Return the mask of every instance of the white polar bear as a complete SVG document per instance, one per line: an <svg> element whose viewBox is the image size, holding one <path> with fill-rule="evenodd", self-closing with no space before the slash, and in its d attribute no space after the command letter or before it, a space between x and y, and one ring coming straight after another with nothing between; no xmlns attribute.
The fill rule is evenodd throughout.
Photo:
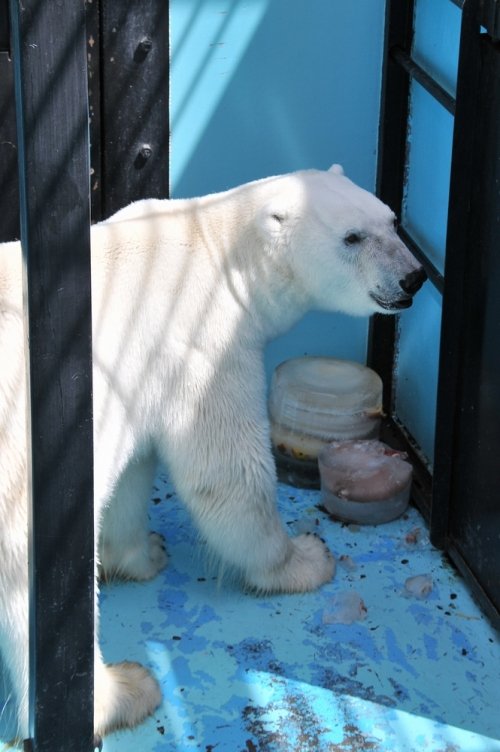
<svg viewBox="0 0 500 752"><path fill-rule="evenodd" d="M95 514L99 532L99 562L104 575L143 580L153 577L167 563L161 537L148 532L147 507L156 457L164 463L200 531L217 557L240 573L247 585L258 591L311 591L333 577L334 560L320 539L311 535L289 538L275 508L276 476L270 445L263 360L263 345L313 308L362 315L405 308L426 276L395 232L393 212L372 195L351 183L336 165L328 171L305 171L258 181L218 194L190 200L140 200L92 229L92 268L95 436ZM25 395L21 287L21 254L18 242L0 245L0 645L18 697L20 733L27 735L28 661ZM96 648L95 730L99 733L140 722L162 700L155 680L137 663L105 666Z"/></svg>

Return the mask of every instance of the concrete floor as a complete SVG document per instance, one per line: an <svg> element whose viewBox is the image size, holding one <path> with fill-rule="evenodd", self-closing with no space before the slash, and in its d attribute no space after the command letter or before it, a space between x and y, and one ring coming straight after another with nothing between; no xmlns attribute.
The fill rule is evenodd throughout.
<svg viewBox="0 0 500 752"><path fill-rule="evenodd" d="M165 702L155 715L135 731L117 733L105 739L104 752L349 752L500 752L500 638L476 606L458 574L429 543L424 522L414 508L399 520L373 529L336 523L318 509L319 493L279 485L279 508L292 533L315 529L326 539L337 559L337 574L331 583L313 594L256 598L229 581L221 585L207 567L203 549L186 512L165 476L159 473L153 495L151 526L167 537L170 566L152 583L107 585L102 592L102 645L107 661L138 660L148 665L160 681ZM416 575L431 575L433 589L423 598L406 592L405 580ZM7 724L8 710L0 716L0 739Z"/></svg>

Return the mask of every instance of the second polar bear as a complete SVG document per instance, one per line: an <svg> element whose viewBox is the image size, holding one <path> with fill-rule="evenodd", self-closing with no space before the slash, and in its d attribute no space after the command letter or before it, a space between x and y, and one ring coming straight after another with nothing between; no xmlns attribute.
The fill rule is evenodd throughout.
<svg viewBox="0 0 500 752"><path fill-rule="evenodd" d="M333 577L334 560L320 538L308 535L289 538L275 507L276 477L270 442L263 360L264 343L292 326L309 308L366 316L376 312L395 312L410 305L426 274L397 236L394 213L371 194L355 186L336 165L328 171L305 171L261 180L218 194L190 200L140 200L92 229L92 274L95 444L95 515L99 532L99 563L105 575L141 580L152 578L167 562L161 538L148 531L147 504L157 457L163 462L202 535L218 558L239 572L247 585L258 591L302 592L316 588ZM27 734L28 656L28 620L25 401L20 245L12 243L0 246L0 646L18 696L20 733ZM138 723L158 705L161 696L153 678L137 664L104 665L96 646L95 731Z"/></svg>

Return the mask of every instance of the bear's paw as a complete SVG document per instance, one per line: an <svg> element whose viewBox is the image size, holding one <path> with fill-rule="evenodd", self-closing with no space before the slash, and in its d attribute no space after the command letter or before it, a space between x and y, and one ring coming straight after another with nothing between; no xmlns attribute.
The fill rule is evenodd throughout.
<svg viewBox="0 0 500 752"><path fill-rule="evenodd" d="M290 593L311 591L330 581L334 576L336 567L335 559L323 541L314 534L306 533L290 540L290 544L285 561L282 565L267 572L260 572L248 578L253 588L260 592L283 592Z"/></svg>
<svg viewBox="0 0 500 752"><path fill-rule="evenodd" d="M153 676L141 664L132 662L124 662L116 664L96 666L94 716L95 734L104 735L121 728L131 728L137 725L153 713L162 701L162 697L159 685Z"/></svg>

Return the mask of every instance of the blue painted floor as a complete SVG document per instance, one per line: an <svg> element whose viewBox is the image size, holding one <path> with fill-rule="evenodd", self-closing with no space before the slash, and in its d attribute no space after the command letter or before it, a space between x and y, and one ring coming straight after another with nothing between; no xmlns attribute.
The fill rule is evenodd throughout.
<svg viewBox="0 0 500 752"><path fill-rule="evenodd" d="M481 614L455 570L430 546L422 518L413 508L400 520L372 529L335 523L318 509L319 493L279 485L279 508L292 533L314 529L326 539L337 559L337 573L332 583L313 594L256 598L229 581L219 584L214 573L209 572L202 547L186 513L164 475L158 475L151 512L151 526L166 535L170 558L169 567L152 583L107 585L102 592L102 645L107 661L138 660L150 666L161 683L165 702L150 720L134 731L117 733L105 739L104 752L339 752L500 752L500 638ZM404 588L408 578L420 575L431 576L432 590L421 598ZM346 612L341 606L349 596L356 607Z"/></svg>

